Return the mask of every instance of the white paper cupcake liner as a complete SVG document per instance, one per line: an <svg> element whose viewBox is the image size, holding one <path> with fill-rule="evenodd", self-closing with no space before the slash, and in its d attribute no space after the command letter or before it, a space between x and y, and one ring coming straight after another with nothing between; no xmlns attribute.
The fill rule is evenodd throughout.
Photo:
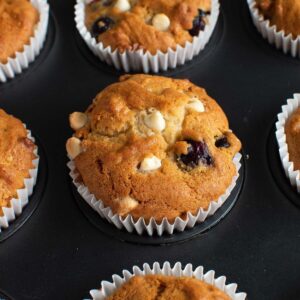
<svg viewBox="0 0 300 300"><path fill-rule="evenodd" d="M36 183L37 178L39 161L38 150L37 145L34 150L35 157L37 158L32 161L34 168L29 170L30 177L25 179L24 180L24 188L17 190L18 198L12 198L10 201L10 207L2 207L3 212L4 216L0 216L0 235L1 233L1 229L9 227L10 222L15 220L17 216L21 215L23 208L28 204L29 200L29 196L31 196L33 192L33 189ZM33 143L36 140L32 136L30 130L27 130L27 136ZM26 127L25 123L24 125L25 129Z"/></svg>
<svg viewBox="0 0 300 300"><path fill-rule="evenodd" d="M138 266L134 266L131 272L127 270L122 270L123 277L115 274L112 276L113 282L103 281L101 283L101 289L90 290L90 295L92 296L92 300L105 300L109 296L113 294L116 290L126 282L128 282L130 278L134 276L153 275L163 275L180 277L182 276L195 278L210 284L219 289L229 296L233 300L245 300L247 295L242 292L236 293L238 287L236 283L226 284L226 276L215 277L215 271L211 270L205 273L204 274L204 269L201 265L194 270L192 264L187 264L184 268L180 262L175 263L174 267L172 268L169 262L165 262L161 268L159 263L155 262L152 267L148 263L143 264L143 268L141 270Z"/></svg>
<svg viewBox="0 0 300 300"><path fill-rule="evenodd" d="M225 193L215 201L212 201L206 211L202 208L199 209L196 215L188 213L186 219L184 219L177 217L173 223L170 223L165 217L160 224L156 222L154 218L151 218L148 224L146 222L143 218L139 218L136 222L130 214L124 218L119 215L113 213L110 207L105 207L103 202L95 197L95 195L90 193L88 188L82 183L77 180L80 175L76 169L74 161L70 160L67 164L70 170L70 175L78 192L82 197L100 216L116 226L119 230L123 228L130 232L136 231L140 235L144 233L144 232L151 236L156 232L160 236L164 233L172 234L176 230L180 232L184 231L187 228L192 228L198 223L204 222L207 218L215 213L224 203L234 188L239 175L239 170L241 166L240 161L242 156L239 152L234 158L233 161L236 166L237 174L233 179L231 184L227 189Z"/></svg>
<svg viewBox="0 0 300 300"><path fill-rule="evenodd" d="M285 54L290 53L294 57L300 57L300 36L293 38L292 34L286 34L283 30L279 31L276 25L271 26L270 21L263 16L256 7L256 3L255 0L247 0L249 5L251 16L255 25L264 38L267 39L270 44L275 45L277 49L282 49Z"/></svg>
<svg viewBox="0 0 300 300"><path fill-rule="evenodd" d="M294 94L294 99L287 99L287 104L282 106L282 112L278 114L278 120L276 124L276 136L279 147L279 153L282 164L286 175L289 178L291 185L297 188L298 193L300 193L300 170L295 170L293 162L289 160L289 156L288 147L286 139L285 126L287 120L293 113L296 110L300 107L300 94Z"/></svg>
<svg viewBox="0 0 300 300"><path fill-rule="evenodd" d="M156 55L152 55L148 50L145 54L143 50L133 51L128 50L122 53L117 50L112 51L111 47L104 47L103 43L98 43L95 38L92 37L85 25L85 6L88 0L77 0L77 4L75 6L75 18L76 26L82 38L93 53L103 61L110 65L112 65L117 69L122 69L126 72L133 71L142 71L145 73L151 72L156 73L169 69L173 69L180 65L182 65L191 60L202 50L209 41L218 19L220 6L218 0L212 0L212 8L208 23L205 27L204 31L200 31L199 35L193 38L193 42L187 42L184 47L179 45L177 46L176 50L170 49L165 53L158 51Z"/></svg>
<svg viewBox="0 0 300 300"><path fill-rule="evenodd" d="M25 45L22 52L16 52L14 57L8 58L8 62L4 64L0 63L0 82L6 82L10 78L14 78L16 75L21 73L24 69L28 68L29 64L34 61L39 54L43 46L45 39L47 31L48 24L49 10L49 6L46 0L31 0L31 2L35 8L39 11L39 16L40 18L33 35L30 39L29 44Z"/></svg>

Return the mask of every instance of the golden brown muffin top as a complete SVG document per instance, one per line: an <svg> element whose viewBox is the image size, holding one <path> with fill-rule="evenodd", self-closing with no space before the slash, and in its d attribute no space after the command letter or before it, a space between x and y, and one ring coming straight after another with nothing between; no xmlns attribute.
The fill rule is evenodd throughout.
<svg viewBox="0 0 300 300"><path fill-rule="evenodd" d="M292 34L294 38L300 35L300 1L296 0L256 0L257 6L260 11L264 16L265 18L270 20L271 25L276 25L278 30L279 31L283 30L286 35Z"/></svg>
<svg viewBox="0 0 300 300"><path fill-rule="evenodd" d="M15 52L23 50L24 45L28 44L31 36L33 36L36 24L38 23L39 17L38 12L28 0L0 0L0 63L6 63L8 58L15 56Z"/></svg>
<svg viewBox="0 0 300 300"><path fill-rule="evenodd" d="M10 207L10 201L13 197L17 197L17 190L23 188L24 188L24 179L30 177L29 170L33 168L32 160L35 160L34 150L35 146L31 140L27 138L27 132L21 121L6 113L0 108L0 215L2 215L2 207Z"/></svg>
<svg viewBox="0 0 300 300"><path fill-rule="evenodd" d="M70 117L71 126L75 131L74 137L67 141L67 151L74 160L83 182L96 197L100 199L116 213L123 216L130 214L136 219L142 216L147 220L153 217L157 220L167 217L170 221L179 216L184 218L188 212L196 213L199 208L207 208L211 201L217 199L227 190L237 172L232 158L240 149L241 143L230 130L226 116L216 102L206 94L205 90L196 86L187 80L176 80L170 78L146 75L127 75L120 78L120 82L111 85L96 96L93 103L85 113L74 112Z"/></svg>
<svg viewBox="0 0 300 300"><path fill-rule="evenodd" d="M147 50L154 54L159 50L166 52L168 48L175 49L178 44L183 46L188 41L192 41L194 35L198 35L200 30L203 30L208 20L208 16L211 9L211 0L95 0L90 2L86 7L86 25L94 37L106 47L111 46L113 50L117 49L122 52L126 50L136 50L140 49Z"/></svg>
<svg viewBox="0 0 300 300"><path fill-rule="evenodd" d="M294 164L294 169L296 170L300 170L300 108L298 108L289 118L286 123L285 128L286 135L288 147L289 156L289 160L293 162Z"/></svg>
<svg viewBox="0 0 300 300"><path fill-rule="evenodd" d="M230 300L230 297L216 287L194 278L184 277L179 277L159 275L147 275L145 276L134 276L126 283L121 286L113 295L108 297L107 300L176 300Z"/></svg>

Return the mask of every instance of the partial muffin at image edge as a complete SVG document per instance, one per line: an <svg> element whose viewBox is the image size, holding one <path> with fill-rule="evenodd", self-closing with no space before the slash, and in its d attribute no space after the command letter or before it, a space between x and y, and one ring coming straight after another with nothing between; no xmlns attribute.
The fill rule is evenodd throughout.
<svg viewBox="0 0 300 300"><path fill-rule="evenodd" d="M200 52L208 41L216 24L219 12L219 0L186 0L182 1L148 0L100 0L88 1L78 0L75 9L75 18L78 30L89 47L100 59L118 68L122 68L126 71L133 70L143 70L145 74L151 71L156 72L181 65L192 58Z"/></svg>
<svg viewBox="0 0 300 300"><path fill-rule="evenodd" d="M189 213L196 214L200 208L205 209L226 192L237 172L233 159L241 147L240 142L229 128L226 116L217 103L207 95L204 89L196 86L187 80L177 80L169 78L144 75L126 75L120 78L120 82L111 85L98 94L85 113L76 112L70 115L70 125L75 131L75 135L68 140L66 145L68 154L72 158L81 181L96 198L100 200L115 213L124 218L129 215L135 220L142 218L147 222L152 218L159 222L166 218L170 223L177 218L186 219Z"/></svg>
<svg viewBox="0 0 300 300"><path fill-rule="evenodd" d="M246 300L247 293L237 291L238 287L236 283L227 283L225 276L216 277L213 270L205 272L203 267L199 266L194 269L192 264L188 264L184 266L178 261L173 266L168 262L164 262L161 266L159 262L155 262L151 265L144 263L142 267L133 266L132 271L127 270L123 270L121 276L116 274L112 276L112 282L102 281L99 289L89 290L93 300L116 300L120 299L125 300L132 300L149 299L147 300L162 299L193 300L213 300L217 299L224 300Z"/></svg>
<svg viewBox="0 0 300 300"><path fill-rule="evenodd" d="M19 120L12 116L7 114L4 110L0 109L0 229L8 226L8 222L15 218L15 215L21 214L23 206L28 203L28 197L31 193L36 180L38 160L37 149L33 139L20 120Z"/></svg>
<svg viewBox="0 0 300 300"><path fill-rule="evenodd" d="M4 82L22 72L36 57L39 53L43 45L46 35L48 22L49 6L46 0L0 0L0 82Z"/></svg>
<svg viewBox="0 0 300 300"><path fill-rule="evenodd" d="M247 0L249 5L251 15L254 23L258 30L262 35L270 44L274 44L278 49L282 49L284 53L289 53L294 57L300 57L300 3L296 0L288 0L284 1L278 0Z"/></svg>

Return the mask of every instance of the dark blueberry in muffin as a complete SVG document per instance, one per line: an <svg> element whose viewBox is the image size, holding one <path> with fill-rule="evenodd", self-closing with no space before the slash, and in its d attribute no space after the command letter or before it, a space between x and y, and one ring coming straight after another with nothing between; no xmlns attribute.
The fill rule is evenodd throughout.
<svg viewBox="0 0 300 300"><path fill-rule="evenodd" d="M189 30L189 33L193 36L198 36L200 31L203 31L205 28L206 24L205 17L211 12L206 12L200 9L198 14L193 21L193 26L191 30Z"/></svg>
<svg viewBox="0 0 300 300"><path fill-rule="evenodd" d="M228 143L227 137L223 136L222 137L216 140L215 145L216 147L221 148L229 148L230 146L229 141Z"/></svg>
<svg viewBox="0 0 300 300"><path fill-rule="evenodd" d="M184 154L180 155L179 160L185 165L191 168L193 168L201 164L208 166L212 165L213 161L211 155L210 155L208 147L206 143L202 141L198 141L188 140L186 141L189 145L188 149L188 153L186 155Z"/></svg>
<svg viewBox="0 0 300 300"><path fill-rule="evenodd" d="M99 17L94 23L91 30L92 36L96 38L101 34L105 32L109 29L114 25L114 22L111 18L107 17Z"/></svg>

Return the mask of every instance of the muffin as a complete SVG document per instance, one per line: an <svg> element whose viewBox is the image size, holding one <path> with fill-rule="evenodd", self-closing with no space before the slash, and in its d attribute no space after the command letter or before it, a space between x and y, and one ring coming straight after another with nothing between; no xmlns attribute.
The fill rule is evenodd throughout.
<svg viewBox="0 0 300 300"><path fill-rule="evenodd" d="M292 186L296 187L297 191L300 193L300 128L300 94L294 94L293 99L288 99L286 104L282 106L282 111L278 115L278 120L276 123L276 138L278 143L279 149L279 153L282 165L286 175L288 178Z"/></svg>
<svg viewBox="0 0 300 300"><path fill-rule="evenodd" d="M300 170L300 108L298 108L288 119L285 126L286 138L290 160L294 163L294 169L296 170Z"/></svg>
<svg viewBox="0 0 300 300"><path fill-rule="evenodd" d="M43 46L47 31L49 12L49 6L46 0L0 0L0 82L5 82L10 79L21 73L24 69L28 68L29 64L35 60Z"/></svg>
<svg viewBox="0 0 300 300"><path fill-rule="evenodd" d="M69 156L73 161L80 180L97 199L102 201L106 207L110 207L113 213L125 218L130 215L135 221L142 217L146 222L153 218L159 223L165 218L171 223L177 218L187 219L188 212L195 214L201 209L206 209L228 189L237 173L233 159L241 147L241 143L229 128L226 116L217 103L207 95L204 89L196 86L187 80L176 80L170 78L146 75L126 75L121 77L119 82L108 87L96 96L92 104L85 113L75 112L70 115L70 124L75 133L67 142L66 147Z"/></svg>
<svg viewBox="0 0 300 300"><path fill-rule="evenodd" d="M297 0L256 0L256 5L260 12L264 17L266 19L270 20L270 24L271 26L275 25L278 31L284 31L286 35L292 34L295 39L300 33L300 2Z"/></svg>
<svg viewBox="0 0 300 300"><path fill-rule="evenodd" d="M186 0L182 1L174 0L170 1L162 0L116 0L118 1L107 0L99 1L95 0L86 5L85 16L85 23L88 29L98 42L102 42L105 48L110 46L113 50L117 49L121 52L128 50L139 50L148 51L152 54L156 54L159 50L166 53L169 48L176 49L177 45L184 46L187 41L191 42L194 36L198 36L200 31L204 29L209 19L208 19L211 9L211 0Z"/></svg>
<svg viewBox="0 0 300 300"><path fill-rule="evenodd" d="M24 180L31 177L30 170L36 168L33 161L37 158L35 154L36 147L33 141L29 138L26 130L21 121L8 114L0 108L0 185L0 217L4 217L4 212L3 208L11 207L11 199L18 199L18 190L25 188Z"/></svg>
<svg viewBox="0 0 300 300"><path fill-rule="evenodd" d="M113 282L101 281L101 289L94 289L89 292L93 300L107 299L108 300L115 300L119 299L130 300L172 299L180 300L183 299L191 300L210 299L220 299L245 300L247 295L242 292L237 292L237 284L233 283L226 283L226 276L215 277L215 271L211 270L204 273L204 269L201 265L194 270L191 264L184 266L178 261L172 267L169 262L164 262L161 266L157 261L151 266L145 262L142 268L135 266L132 268L132 272L125 270L122 271L123 277L115 274L112 276Z"/></svg>
<svg viewBox="0 0 300 300"><path fill-rule="evenodd" d="M133 70L143 70L146 74L150 71L156 72L170 68L173 68L190 60L202 50L211 36L219 14L219 0L174 0L170 1L164 0L94 0L86 2L82 0L77 0L76 11L75 9L77 27L81 35L93 52L102 60L126 71Z"/></svg>
<svg viewBox="0 0 300 300"><path fill-rule="evenodd" d="M249 5L251 15L254 23L258 30L262 35L270 44L274 44L278 49L282 49L284 53L289 53L294 57L300 56L300 45L299 41L300 39L299 35L300 31L300 3L296 0L247 0Z"/></svg>
<svg viewBox="0 0 300 300"><path fill-rule="evenodd" d="M39 20L39 14L36 8L32 5L30 1L26 0L0 0L0 63L5 64L10 57L14 57L16 52L20 52L23 51L24 45L28 44L31 38L34 34L35 28Z"/></svg>
<svg viewBox="0 0 300 300"><path fill-rule="evenodd" d="M160 275L147 275L145 276L137 276L131 277L131 279L120 287L115 293L107 298L107 300L138 300L142 299L147 300L163 299L168 300L174 299L179 300L216 300L214 299L223 300L230 300L230 297L220 290L212 285L206 283L197 279L188 277L180 277Z"/></svg>

